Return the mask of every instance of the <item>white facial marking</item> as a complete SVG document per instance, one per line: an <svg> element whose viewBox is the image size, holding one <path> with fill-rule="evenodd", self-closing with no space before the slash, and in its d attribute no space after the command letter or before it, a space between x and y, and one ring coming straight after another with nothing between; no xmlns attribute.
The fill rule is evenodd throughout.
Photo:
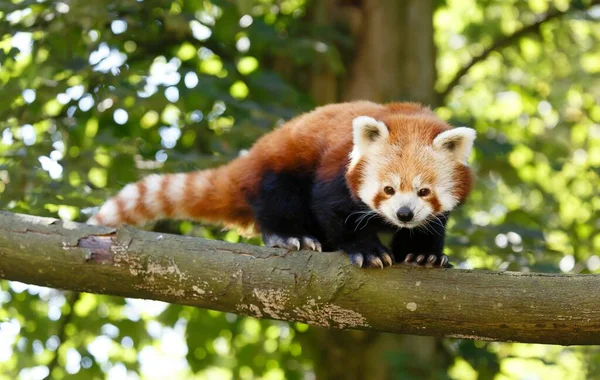
<svg viewBox="0 0 600 380"><path fill-rule="evenodd" d="M377 162L377 160L370 159L365 166L361 185L359 189L358 195L361 200L374 210L377 210L373 202L376 196L381 190L381 186L379 182L378 175L378 167L380 166Z"/></svg>
<svg viewBox="0 0 600 380"><path fill-rule="evenodd" d="M383 167L389 167L389 160L393 159L383 145L375 143L368 146L366 155L356 144L350 156L351 166L356 164L361 157L366 159L362 180L358 193L361 200L391 223L400 227L413 228L422 225L433 215L434 211L429 197L418 197L418 189L427 188L431 190L440 203L440 209L436 212L444 212L453 210L458 204L458 200L453 193L456 186L455 177L455 166L457 161L465 163L472 146L475 135L475 131L469 128L456 128L442 133L436 137L433 145L413 146L413 154L418 155L417 159L422 164L426 164L429 170L435 171L436 182L426 182L424 175L416 173L415 177L406 179L412 187L410 191L400 192L401 176L397 174L405 170L412 170L399 164L397 173L381 173ZM414 215L413 220L407 223L400 222L397 217L397 211L402 207L409 207ZM397 191L394 195L386 197L379 203L379 207L375 207L374 201L383 191L384 186L392 186Z"/></svg>
<svg viewBox="0 0 600 380"><path fill-rule="evenodd" d="M385 216L392 223L401 227L413 228L423 223L423 222L433 211L429 203L418 197L414 191L410 191L408 192L399 192L385 201L381 202L380 210ZM402 222L397 219L397 211L403 207L407 207L411 209L414 214L413 220L409 222Z"/></svg>
<svg viewBox="0 0 600 380"><path fill-rule="evenodd" d="M401 185L401 179L399 175L393 175L391 181L391 186L395 189L399 189Z"/></svg>
<svg viewBox="0 0 600 380"><path fill-rule="evenodd" d="M446 153L434 150L432 153L436 170L436 182L433 186L433 189L440 203L442 212L450 211L456 207L458 203L458 201L454 195L453 190L456 185L454 178L454 162L449 159Z"/></svg>
<svg viewBox="0 0 600 380"><path fill-rule="evenodd" d="M443 185L440 185L435 188L435 191L439 202L442 207L442 211L450 211L456 207L458 203L458 201L452 193L452 189L453 185L447 184Z"/></svg>
<svg viewBox="0 0 600 380"><path fill-rule="evenodd" d="M412 181L412 185L413 189L418 190L421 186L422 184L421 175L418 175L414 177Z"/></svg>

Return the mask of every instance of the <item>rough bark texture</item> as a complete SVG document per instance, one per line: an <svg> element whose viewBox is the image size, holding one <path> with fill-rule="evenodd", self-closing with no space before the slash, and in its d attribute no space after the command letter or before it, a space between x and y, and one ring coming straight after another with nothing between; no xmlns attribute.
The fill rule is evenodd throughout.
<svg viewBox="0 0 600 380"><path fill-rule="evenodd" d="M600 344L600 306L593 290L600 288L600 276L503 273L449 269L427 269L399 266L383 270L367 270L354 268L343 253L293 252L122 228L118 230L11 213L0 212L0 278L70 290L158 300L266 318L304 322L313 325L337 329L358 329L422 335L459 337L471 339L561 344Z"/></svg>

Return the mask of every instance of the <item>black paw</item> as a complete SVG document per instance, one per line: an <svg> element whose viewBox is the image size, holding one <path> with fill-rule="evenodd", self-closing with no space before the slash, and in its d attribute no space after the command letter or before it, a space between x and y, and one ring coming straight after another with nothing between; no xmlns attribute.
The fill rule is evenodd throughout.
<svg viewBox="0 0 600 380"><path fill-rule="evenodd" d="M274 247L283 248L291 250L299 250L303 249L321 252L322 248L321 244L318 240L313 237L309 236L301 236L297 237L291 236L284 236L272 233L263 234L263 241L267 247Z"/></svg>
<svg viewBox="0 0 600 380"><path fill-rule="evenodd" d="M449 262L449 257L443 254L439 255L435 254L416 254L408 253L402 262L404 264L419 266L428 267L450 268L453 266Z"/></svg>
<svg viewBox="0 0 600 380"><path fill-rule="evenodd" d="M369 244L362 247L354 247L350 250L345 250L348 252L352 264L360 268L382 268L390 266L393 264L393 259L384 246L380 244Z"/></svg>

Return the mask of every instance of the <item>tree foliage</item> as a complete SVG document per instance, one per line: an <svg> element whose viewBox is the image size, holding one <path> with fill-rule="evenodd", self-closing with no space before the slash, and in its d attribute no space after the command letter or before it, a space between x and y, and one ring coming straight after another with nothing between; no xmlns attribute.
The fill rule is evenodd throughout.
<svg viewBox="0 0 600 380"><path fill-rule="evenodd" d="M353 56L353 37L346 26L313 23L314 2L302 0L131 0L94 2L9 0L0 3L0 209L84 221L92 209L127 183L149 173L188 170L213 166L226 162L285 119L316 106L308 93L312 70L317 67L338 76L344 75ZM459 69L487 48L556 10L566 12L497 50L472 67L436 108L439 115L455 124L473 126L480 133L473 158L479 179L474 194L451 222L449 249L459 267L551 272L596 273L600 268L600 197L597 192L600 181L600 8L588 0L478 0L447 0L439 3L434 15L438 78L437 91L443 93ZM257 320L179 306L87 294L79 296L5 281L0 284L0 377L42 378L55 357L54 378L101 378L105 376L160 377L162 368L181 377L298 378L319 368L318 330L299 325ZM447 340L441 345L452 364L448 378L511 378L526 374L580 378L600 376L597 350ZM158 224L157 229L240 242L238 234L186 222ZM413 359L398 351L380 359L401 375L415 372Z"/></svg>

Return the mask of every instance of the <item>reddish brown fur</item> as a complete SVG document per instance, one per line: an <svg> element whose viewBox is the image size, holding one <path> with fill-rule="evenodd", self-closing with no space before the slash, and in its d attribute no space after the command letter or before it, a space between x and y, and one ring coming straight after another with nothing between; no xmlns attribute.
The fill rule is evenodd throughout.
<svg viewBox="0 0 600 380"><path fill-rule="evenodd" d="M430 204L432 208L434 213L438 213L441 211L442 207L442 206L436 194L434 193L433 193L426 198L427 200Z"/></svg>
<svg viewBox="0 0 600 380"><path fill-rule="evenodd" d="M390 134L390 142L384 154L391 157L397 157L397 160L390 161L387 165L383 166L380 172L382 176L392 173L401 173L400 184L400 190L404 192L412 191L412 180L415 176L419 175L424 183L436 183L436 171L427 157L422 154L421 150L423 146L432 145L435 136L451 127L439 119L428 109L421 109L421 113L417 112L416 106L412 105L408 108L401 105L393 105L391 109L410 110L408 115L391 114L381 119L388 127Z"/></svg>
<svg viewBox="0 0 600 380"><path fill-rule="evenodd" d="M346 175L346 181L349 188L353 195L356 195L363 180L362 175L366 163L364 159L360 159L357 163L353 170L348 172ZM324 180L331 177L324 175L328 173L318 173L322 175L317 176L320 180Z"/></svg>
<svg viewBox="0 0 600 380"><path fill-rule="evenodd" d="M196 193L195 185L194 184L197 178L202 172L196 171L188 174L185 180L184 191L184 196L182 200L184 205L189 205L193 204L195 198L199 197ZM187 214L191 212L190 209L186 209Z"/></svg>
<svg viewBox="0 0 600 380"><path fill-rule="evenodd" d="M474 182L474 178L470 168L464 165L457 164L455 168L456 178L456 185L454 189L454 194L461 203L465 200L472 190Z"/></svg>
<svg viewBox="0 0 600 380"><path fill-rule="evenodd" d="M134 220L136 217L140 217L146 220L152 217L150 210L146 207L145 202L137 202L137 203L134 209L134 214L132 217ZM147 189L145 183L142 181L136 183L139 195L139 199L144 199L146 195Z"/></svg>
<svg viewBox="0 0 600 380"><path fill-rule="evenodd" d="M385 105L364 101L328 105L297 117L258 140L247 155L236 159L227 165L215 169L190 173L186 179L184 195L174 205L167 195L169 175L163 176L159 198L165 215L172 217L175 210L185 210L186 217L237 226L245 228L255 223L247 198L256 195L260 180L267 171L315 171L318 180L329 180L346 170L353 145L352 138L352 120L359 116L370 116L385 123L390 131L389 153L398 155L399 147L410 147L415 142L430 145L436 135L450 127L435 116L432 111L414 103L392 103ZM425 176L427 180L435 181L432 170L428 169L428 162L411 157L410 167L405 167L407 175L417 173ZM362 181L361 174L363 163L359 161L354 170L347 173L347 183L355 196ZM470 171L465 167L459 170L460 180L456 196L465 197L470 187ZM135 213L138 218L151 219L150 211L143 205L135 205ZM133 222L132 215L120 215L122 221ZM139 194L146 194L143 184L138 183ZM411 148L401 154L411 156ZM402 159L390 165L402 165ZM99 213L95 220L104 220ZM199 175L205 181L198 181ZM121 211L123 205L117 203ZM410 182L402 180L403 185Z"/></svg>
<svg viewBox="0 0 600 380"><path fill-rule="evenodd" d="M118 213L118 218L127 224L131 224L133 222L132 221L127 214L125 208L124 202L122 198L117 197L115 200L116 206Z"/></svg>
<svg viewBox="0 0 600 380"><path fill-rule="evenodd" d="M396 114L401 114L406 115L417 114L428 115L436 117L435 113L428 108L418 103L410 102L396 102L392 103L389 103L385 105L388 110Z"/></svg>
<svg viewBox="0 0 600 380"><path fill-rule="evenodd" d="M172 175L165 175L161 180L161 189L158 194L158 198L162 207L163 214L171 218L173 216L174 212L175 205L171 201L167 192L169 187L168 185Z"/></svg>
<svg viewBox="0 0 600 380"><path fill-rule="evenodd" d="M375 199L374 197L373 203L376 208L380 208L379 207L381 203L382 202L390 196L386 196L385 193L381 192L377 194L376 193Z"/></svg>

